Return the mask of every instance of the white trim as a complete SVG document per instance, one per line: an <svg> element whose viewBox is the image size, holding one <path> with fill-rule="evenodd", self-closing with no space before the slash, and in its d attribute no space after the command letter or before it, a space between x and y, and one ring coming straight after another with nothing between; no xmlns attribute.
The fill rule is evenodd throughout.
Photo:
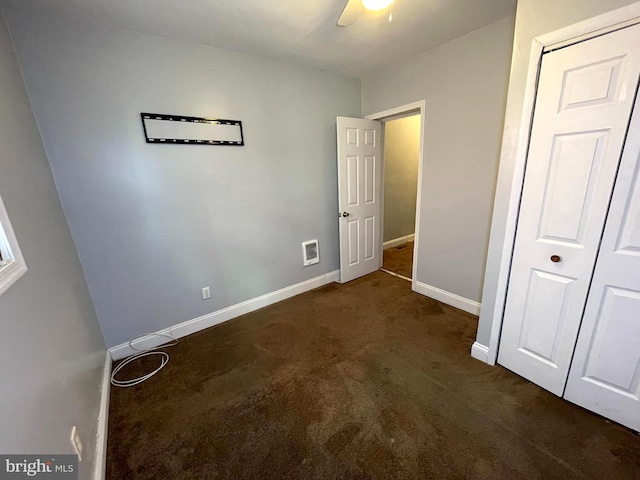
<svg viewBox="0 0 640 480"><path fill-rule="evenodd" d="M415 239L415 234L411 234L409 235L390 240L383 243L383 250L389 249L395 247L406 244L406 243L413 242Z"/></svg>
<svg viewBox="0 0 640 480"><path fill-rule="evenodd" d="M325 285L339 280L339 270L331 272L311 279L225 308L179 324L157 332L158 333L179 338L189 335L259 309ZM166 342L166 338L161 338L153 336L145 336L132 343L138 349L154 348ZM113 359L118 360L126 357L136 352L127 342L109 349Z"/></svg>
<svg viewBox="0 0 640 480"><path fill-rule="evenodd" d="M471 349L471 355L472 357L485 363L488 363L488 357L489 347L488 347L477 342L474 342Z"/></svg>
<svg viewBox="0 0 640 480"><path fill-rule="evenodd" d="M421 123L419 146L418 172L417 187L416 212L412 272L412 290L419 293L417 277L417 270L419 254L419 239L423 185L424 152L426 133L426 99L415 102L376 113L368 115L364 118L372 120L379 120L383 122L398 119L417 114L419 114ZM384 216L380 224L380 233L379 238L383 239ZM382 262L384 245L380 242L379 249L381 262ZM383 176L384 174L384 142L383 144Z"/></svg>
<svg viewBox="0 0 640 480"><path fill-rule="evenodd" d="M414 115L421 112L424 112L425 100L419 101L396 107L380 112L368 115L364 117L365 119L385 121L398 119Z"/></svg>
<svg viewBox="0 0 640 480"><path fill-rule="evenodd" d="M583 41L623 27L629 26L635 23L640 23L640 1L618 9L617 9L546 34L536 37L535 41L542 44L543 48L550 47L558 47L570 40L575 41Z"/></svg>
<svg viewBox="0 0 640 480"><path fill-rule="evenodd" d="M634 19L615 24L598 30L563 41L550 45L544 47L543 51L546 53L578 43L588 40L596 36L600 36L617 31L621 29L636 25L640 22L640 18L634 18Z"/></svg>
<svg viewBox="0 0 640 480"><path fill-rule="evenodd" d="M532 44L519 132L513 171L513 176L506 220L502 251L498 259L488 259L488 263L499 263L499 270L493 314L491 318L492 327L487 362L492 366L496 362L508 282L517 221L518 210L524 178L524 173L537 86L538 73L543 51L547 47L563 43L573 39L585 40L597 35L602 30L640 17L640 1L632 4L532 39ZM493 219L491 229L499 229L500 219Z"/></svg>
<svg viewBox="0 0 640 480"><path fill-rule="evenodd" d="M413 290L421 294L474 315L478 316L481 308L481 304L477 302L458 295L421 282L413 282L417 287Z"/></svg>
<svg viewBox="0 0 640 480"><path fill-rule="evenodd" d="M412 282L412 279L408 277L401 275L395 272L393 272L384 268L380 268L380 272L381 271L390 275L407 281Z"/></svg>
<svg viewBox="0 0 640 480"><path fill-rule="evenodd" d="M102 480L105 478L108 429L108 421L110 394L110 382L112 363L112 359L109 351L106 351L101 388L101 396L97 427L94 471L93 480Z"/></svg>
<svg viewBox="0 0 640 480"><path fill-rule="evenodd" d="M27 272L27 268L25 262L13 261L6 266L0 269L0 296L6 291L20 278Z"/></svg>
<svg viewBox="0 0 640 480"><path fill-rule="evenodd" d="M10 263L0 268L0 296L12 285L27 272L27 267L16 237L3 202L0 196L0 246L5 254L9 256Z"/></svg>

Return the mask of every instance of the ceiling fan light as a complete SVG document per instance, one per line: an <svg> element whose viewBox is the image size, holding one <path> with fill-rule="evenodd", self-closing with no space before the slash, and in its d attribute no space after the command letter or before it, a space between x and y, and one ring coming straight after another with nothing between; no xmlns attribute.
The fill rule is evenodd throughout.
<svg viewBox="0 0 640 480"><path fill-rule="evenodd" d="M376 11L382 10L388 8L392 4L394 0L362 0L363 5L367 10Z"/></svg>

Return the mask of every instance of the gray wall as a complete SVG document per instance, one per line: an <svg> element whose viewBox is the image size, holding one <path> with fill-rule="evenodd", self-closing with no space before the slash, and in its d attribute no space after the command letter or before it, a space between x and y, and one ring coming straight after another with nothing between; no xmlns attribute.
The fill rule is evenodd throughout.
<svg viewBox="0 0 640 480"><path fill-rule="evenodd" d="M88 479L93 466L101 374L105 357L104 344L78 258L58 197L47 159L13 51L4 20L0 14L0 191L29 271L0 297L0 380L0 453L72 453L69 437L72 425L77 425L84 444L85 457L80 465L80 478Z"/></svg>
<svg viewBox="0 0 640 480"><path fill-rule="evenodd" d="M26 10L6 9L19 60L62 201L108 347L117 345L145 332L152 332L338 269L337 179L335 117L361 115L360 80L124 30L111 29L72 18L49 17ZM169 113L243 120L246 147L146 145L141 126L139 112ZM302 267L301 241L318 238L322 262L312 267ZM212 300L201 300L202 286L211 286Z"/></svg>
<svg viewBox="0 0 640 480"><path fill-rule="evenodd" d="M425 99L426 109L423 184L423 197L421 203L420 243L418 249L417 280L474 301L480 300L503 121L513 35L513 18L509 17L431 50L409 61L363 78L363 110L365 115Z"/></svg>
<svg viewBox="0 0 640 480"><path fill-rule="evenodd" d="M510 77L499 172L494 205L489 248L482 300L482 308L477 335L477 343L488 346L490 342L497 289L498 275L502 254L509 199L511 192L518 138L519 133L532 40L536 37L635 2L631 0L564 0L560 2L553 0L519 0L516 18L513 58Z"/></svg>
<svg viewBox="0 0 640 480"><path fill-rule="evenodd" d="M384 127L384 227L383 240L388 241L415 233L415 227L420 130L420 115L385 122Z"/></svg>

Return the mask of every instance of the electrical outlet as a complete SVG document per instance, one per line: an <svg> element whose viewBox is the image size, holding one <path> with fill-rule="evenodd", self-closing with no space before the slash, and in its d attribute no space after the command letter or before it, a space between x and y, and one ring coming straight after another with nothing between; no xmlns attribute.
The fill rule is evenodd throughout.
<svg viewBox="0 0 640 480"><path fill-rule="evenodd" d="M209 288L208 286L202 288L202 296L203 300L206 300L211 298L210 286Z"/></svg>
<svg viewBox="0 0 640 480"><path fill-rule="evenodd" d="M70 440L74 450L78 457L79 463L82 459L82 452L83 446L76 426L72 426L71 435Z"/></svg>

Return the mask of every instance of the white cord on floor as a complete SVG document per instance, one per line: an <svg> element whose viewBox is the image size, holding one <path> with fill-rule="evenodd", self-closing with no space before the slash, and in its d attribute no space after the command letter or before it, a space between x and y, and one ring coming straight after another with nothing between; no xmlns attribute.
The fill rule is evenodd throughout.
<svg viewBox="0 0 640 480"><path fill-rule="evenodd" d="M128 342L129 347L138 353L131 355L121 362L113 371L111 377L111 384L115 386L124 388L134 386L144 382L160 371L161 369L165 367L169 360L169 356L166 352L158 351L159 349L176 345L179 341L170 335L161 333L151 333L142 335ZM115 377L120 370L130 363L141 358L154 355L161 356L161 363L156 369L147 374L140 377L128 380L117 380ZM137 349L133 346L133 342L145 338L155 336L168 338L169 341L154 348L141 350Z"/></svg>

